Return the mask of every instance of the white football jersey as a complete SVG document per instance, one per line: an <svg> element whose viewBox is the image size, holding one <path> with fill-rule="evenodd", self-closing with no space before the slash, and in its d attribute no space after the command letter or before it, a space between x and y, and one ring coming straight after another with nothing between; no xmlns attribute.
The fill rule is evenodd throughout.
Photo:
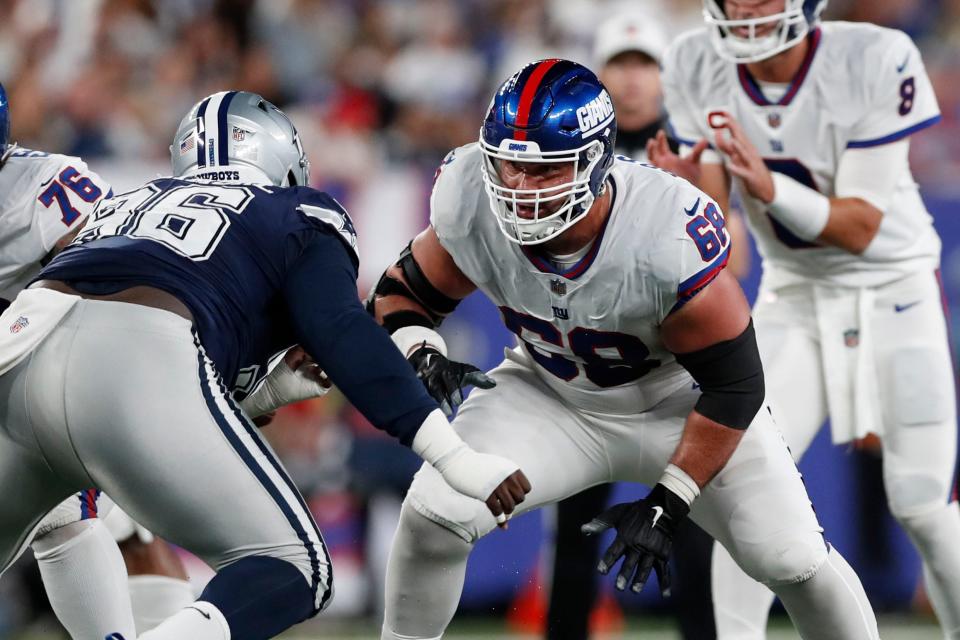
<svg viewBox="0 0 960 640"><path fill-rule="evenodd" d="M700 191L687 182L655 168L618 155L608 181L613 193L610 215L601 233L580 261L561 272L534 247L522 247L509 241L500 230L481 181L482 154L476 142L452 151L441 166L431 199L431 222L441 243L465 275L499 307L507 327L515 334L541 377L572 405L600 413L621 414L646 410L683 385L690 384L690 378L660 340L660 323L711 281L726 264L730 242L720 210Z"/></svg>
<svg viewBox="0 0 960 640"><path fill-rule="evenodd" d="M835 179L841 155L847 150L892 143L937 122L941 115L918 49L905 33L865 23L825 22L809 36L813 45L798 75L777 100L769 100L745 66L724 61L715 53L708 33L703 28L683 35L675 41L664 58L663 73L665 101L673 131L682 144L691 146L699 139L715 140L707 118L712 111L726 111L736 118L769 167L831 197L835 195ZM763 258L765 285L774 287L809 280L844 286L876 286L922 270L934 270L939 262L940 242L908 167L899 178L877 236L860 257L835 247L824 247L800 240L767 213L765 205L739 188L749 224Z"/></svg>
<svg viewBox="0 0 960 640"><path fill-rule="evenodd" d="M110 192L110 187L98 176L89 170L83 161L75 157L16 148L10 154L0 170L0 298L10 300L40 272L42 262L61 238L81 225L100 200Z"/></svg>

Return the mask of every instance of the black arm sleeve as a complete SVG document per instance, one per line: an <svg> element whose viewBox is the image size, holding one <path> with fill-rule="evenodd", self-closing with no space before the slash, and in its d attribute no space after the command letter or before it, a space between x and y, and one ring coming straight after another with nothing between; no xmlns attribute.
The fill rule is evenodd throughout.
<svg viewBox="0 0 960 640"><path fill-rule="evenodd" d="M385 430L409 447L425 416L439 406L428 394L412 368L399 352L386 331L365 311L358 297L355 270L347 251L339 240L329 235L321 234L312 239L289 270L284 285L284 293L297 339L354 406L376 427Z"/></svg>
<svg viewBox="0 0 960 640"><path fill-rule="evenodd" d="M723 425L736 429L746 429L762 406L765 396L765 388L763 372L752 321L751 319L746 329L736 338L718 343L694 352L676 355L676 359L692 376L701 388L702 394L695 407L700 414Z"/></svg>

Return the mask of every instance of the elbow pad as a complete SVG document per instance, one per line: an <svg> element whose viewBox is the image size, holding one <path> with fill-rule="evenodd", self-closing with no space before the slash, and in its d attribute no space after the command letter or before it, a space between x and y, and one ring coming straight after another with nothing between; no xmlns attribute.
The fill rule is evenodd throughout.
<svg viewBox="0 0 960 640"><path fill-rule="evenodd" d="M437 328L445 316L452 312L461 301L447 296L436 288L426 277L413 255L411 241L403 251L395 265L400 268L407 284L385 273L384 273L365 302L365 306L370 315L375 315L376 298L397 295L408 298L421 305L430 317L414 311L400 311L385 315L383 319L383 325L391 334L401 328L409 326L419 326L429 328Z"/></svg>
<svg viewBox="0 0 960 640"><path fill-rule="evenodd" d="M698 413L727 427L742 430L746 429L762 406L765 396L764 376L753 325L752 318L746 329L734 339L718 343L697 351L675 355L678 363L686 369L700 386L702 394L695 407Z"/></svg>

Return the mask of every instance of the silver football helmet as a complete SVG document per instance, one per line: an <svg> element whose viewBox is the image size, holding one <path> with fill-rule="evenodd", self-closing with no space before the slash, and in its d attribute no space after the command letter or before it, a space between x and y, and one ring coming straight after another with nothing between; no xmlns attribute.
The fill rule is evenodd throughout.
<svg viewBox="0 0 960 640"><path fill-rule="evenodd" d="M296 129L290 120L282 111L259 95L243 91L226 91L210 95L194 105L179 125L170 148L173 173L175 177L194 177L222 181L258 182L264 179L277 186L307 185L309 181L309 164Z"/></svg>

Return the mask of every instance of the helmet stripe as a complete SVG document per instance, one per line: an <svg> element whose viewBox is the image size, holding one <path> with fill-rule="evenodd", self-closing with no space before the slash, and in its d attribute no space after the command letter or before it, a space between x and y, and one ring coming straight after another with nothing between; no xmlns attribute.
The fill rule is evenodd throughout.
<svg viewBox="0 0 960 640"><path fill-rule="evenodd" d="M199 105L197 113L197 119L195 135L196 135L197 163L199 167L206 167L206 162L205 139L206 138L205 129L205 114L211 97L208 97Z"/></svg>
<svg viewBox="0 0 960 640"><path fill-rule="evenodd" d="M547 72L556 64L561 61L558 59L548 59L540 62L532 71L521 93L517 109L517 113L514 126L518 128L527 126L531 107L538 88ZM527 140L527 131L519 130L514 133L515 139L520 140Z"/></svg>
<svg viewBox="0 0 960 640"><path fill-rule="evenodd" d="M218 165L217 151L218 151L219 112L223 99L227 92L219 92L210 96L209 101L203 118L206 141L206 160L207 166L213 167Z"/></svg>
<svg viewBox="0 0 960 640"><path fill-rule="evenodd" d="M227 113L232 100L238 92L236 91L231 91L224 96L218 110L218 150L217 152L219 165L225 165L229 164L228 149L228 138Z"/></svg>

